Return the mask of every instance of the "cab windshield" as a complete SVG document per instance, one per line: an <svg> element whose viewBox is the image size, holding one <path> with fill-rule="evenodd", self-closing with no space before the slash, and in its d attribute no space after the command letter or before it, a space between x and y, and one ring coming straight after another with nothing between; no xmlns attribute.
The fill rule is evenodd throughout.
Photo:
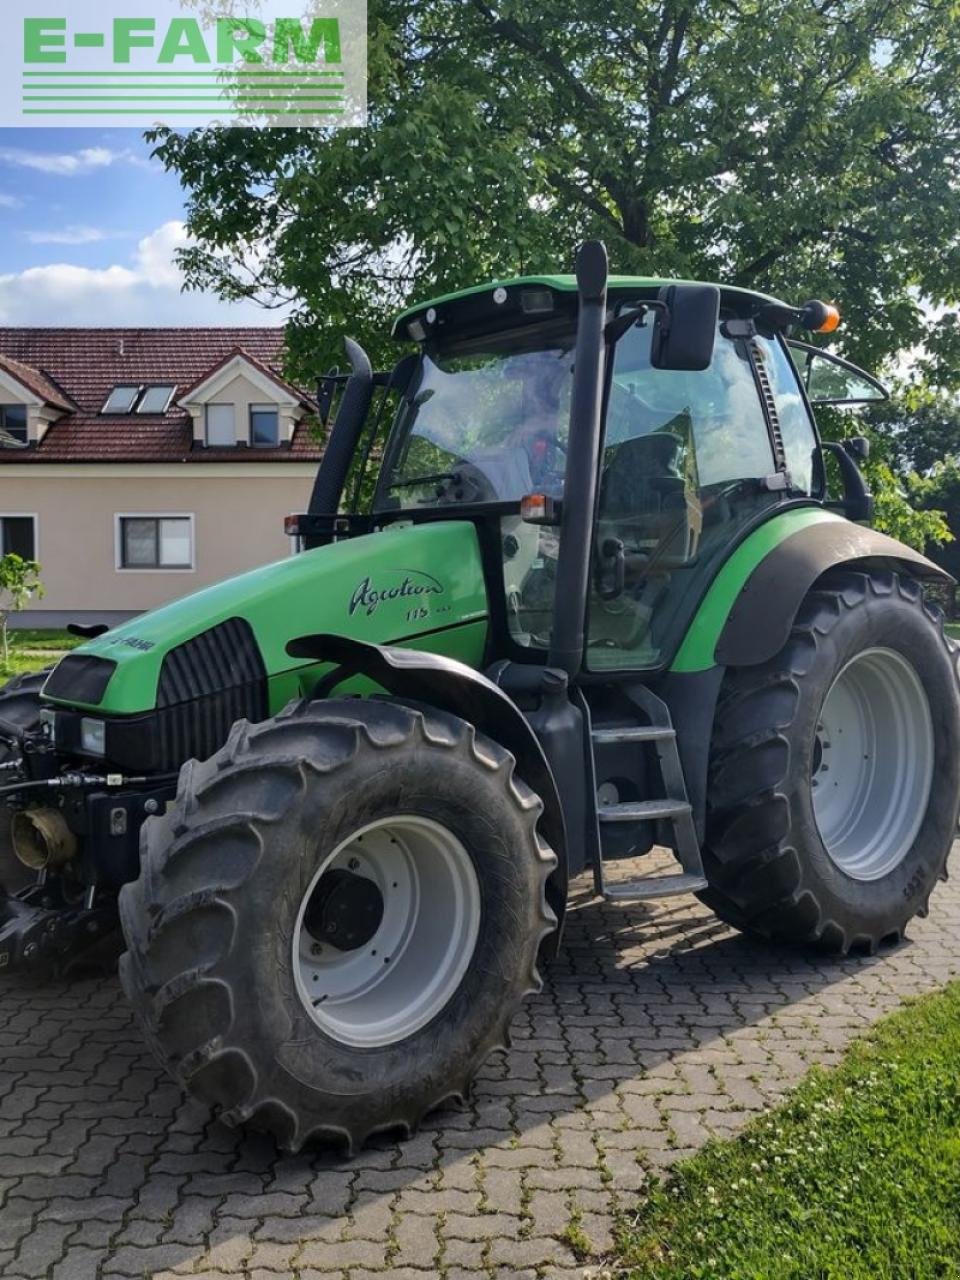
<svg viewBox="0 0 960 1280"><path fill-rule="evenodd" d="M569 419L574 333L527 335L519 341L516 334L495 335L482 343L423 357L417 389L397 429L396 443L379 484L376 505L377 509L416 508L448 504L516 502L532 490L561 496Z"/></svg>

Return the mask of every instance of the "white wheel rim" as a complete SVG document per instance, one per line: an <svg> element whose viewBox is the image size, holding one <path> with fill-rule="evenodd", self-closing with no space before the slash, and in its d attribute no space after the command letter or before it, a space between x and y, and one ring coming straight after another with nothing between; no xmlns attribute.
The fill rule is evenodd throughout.
<svg viewBox="0 0 960 1280"><path fill-rule="evenodd" d="M293 938L293 966L298 995L315 1023L332 1038L348 1046L372 1048L405 1040L433 1019L450 1001L470 965L480 927L480 887L472 861L461 841L443 825L412 814L381 820L363 827L338 846L316 871L300 904ZM383 916L370 941L352 950L341 950L308 932L305 921L308 904L324 873L338 868L374 882L383 898Z"/></svg>
<svg viewBox="0 0 960 1280"><path fill-rule="evenodd" d="M842 668L825 698L817 730L812 777L814 815L825 847L834 864L854 880L874 881L892 872L903 860L914 843L927 809L934 772L934 735L929 702L914 667L902 654L888 648L873 648L858 654Z"/></svg>

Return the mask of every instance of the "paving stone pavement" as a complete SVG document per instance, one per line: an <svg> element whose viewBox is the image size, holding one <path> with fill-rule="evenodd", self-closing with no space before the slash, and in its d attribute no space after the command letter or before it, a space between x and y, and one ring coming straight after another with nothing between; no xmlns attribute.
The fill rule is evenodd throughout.
<svg viewBox="0 0 960 1280"><path fill-rule="evenodd" d="M849 1040L906 997L933 989L960 973L960 892L953 881L937 890L929 919L914 922L907 943L878 957L835 960L757 945L724 927L691 897L654 906L600 905L580 883L568 916L563 952L514 1025L513 1049L488 1061L468 1109L441 1113L408 1143L373 1146L348 1163L321 1151L283 1158L268 1139L228 1131L168 1081L146 1051L113 977L44 983L11 977L0 988L0 1276L58 1280L182 1276L364 1280L387 1271L396 1280L580 1280L586 1258L570 1250L573 1222L600 1253L607 1247L614 1213L630 1211L649 1177L691 1153L711 1135L728 1135L780 1098L814 1063L833 1064Z"/></svg>

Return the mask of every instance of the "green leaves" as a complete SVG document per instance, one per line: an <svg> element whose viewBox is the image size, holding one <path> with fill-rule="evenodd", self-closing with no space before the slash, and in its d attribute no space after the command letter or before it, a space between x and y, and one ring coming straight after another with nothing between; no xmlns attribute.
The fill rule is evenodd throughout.
<svg viewBox="0 0 960 1280"><path fill-rule="evenodd" d="M386 320L409 298L500 275L564 267L583 236L600 235L609 242L614 270L727 279L800 299L813 295L837 298L848 322L840 342L853 357L873 367L897 351L926 339L929 361L954 356L955 328L950 320L933 321L916 306L921 295L952 307L960 293L960 45L953 37L952 8L940 1L839 0L830 4L703 0L607 0L602 9L535 0L370 0L368 130L153 132L157 153L187 188L189 226L202 248L184 255L189 282L235 296L296 300L297 351L312 376L331 362L344 327L384 356Z"/></svg>
<svg viewBox="0 0 960 1280"><path fill-rule="evenodd" d="M0 643L2 647L4 667L8 666L9 660L7 622L9 611L20 611L31 597L44 595L44 590L40 578L41 566L37 561L25 559L13 552L0 556Z"/></svg>

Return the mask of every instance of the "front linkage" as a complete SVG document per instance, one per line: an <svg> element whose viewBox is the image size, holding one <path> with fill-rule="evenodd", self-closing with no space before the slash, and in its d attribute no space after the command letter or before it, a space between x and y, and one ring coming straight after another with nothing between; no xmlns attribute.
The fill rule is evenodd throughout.
<svg viewBox="0 0 960 1280"><path fill-rule="evenodd" d="M162 812L175 789L175 774L163 777L129 776L118 772L92 773L72 767L57 753L45 724L25 729L0 719L0 739L9 758L0 763L0 801L10 812L8 860L13 858L37 876L34 883L13 893L0 892L0 972L52 964L64 968L118 927L116 892L118 885L136 873L139 829L146 816ZM90 851L98 850L95 865Z"/></svg>

